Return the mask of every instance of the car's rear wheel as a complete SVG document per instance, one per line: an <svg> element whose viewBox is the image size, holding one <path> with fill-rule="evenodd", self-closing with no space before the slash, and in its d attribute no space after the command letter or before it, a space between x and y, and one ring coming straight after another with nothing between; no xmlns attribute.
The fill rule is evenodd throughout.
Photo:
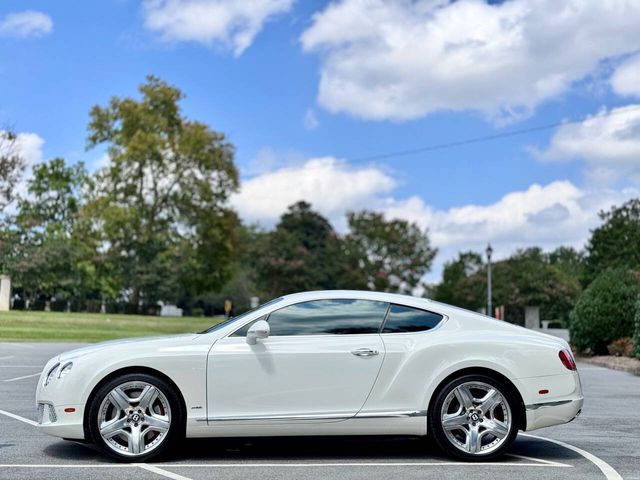
<svg viewBox="0 0 640 480"><path fill-rule="evenodd" d="M504 453L514 441L518 430L516 402L510 389L494 378L484 375L465 375L451 381L438 391L429 413L429 431L440 448L450 455L467 460L486 460L494 458Z"/></svg>
<svg viewBox="0 0 640 480"><path fill-rule="evenodd" d="M166 381L153 375L131 373L112 379L100 388L89 406L88 426L93 441L107 454L120 460L129 461L144 461L166 453L170 446L182 433L183 414L180 400L174 390Z"/></svg>

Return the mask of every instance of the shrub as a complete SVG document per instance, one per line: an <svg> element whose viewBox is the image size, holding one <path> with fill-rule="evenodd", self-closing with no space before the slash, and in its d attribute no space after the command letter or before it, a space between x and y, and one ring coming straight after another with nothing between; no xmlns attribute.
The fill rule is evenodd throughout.
<svg viewBox="0 0 640 480"><path fill-rule="evenodd" d="M633 340L629 337L623 337L611 343L606 347L610 355L617 356L633 357Z"/></svg>
<svg viewBox="0 0 640 480"><path fill-rule="evenodd" d="M640 358L640 296L639 294L636 302L635 319L635 325L633 341L634 347L634 353L637 358Z"/></svg>
<svg viewBox="0 0 640 480"><path fill-rule="evenodd" d="M196 307L191 309L191 316L196 317L203 317L204 315L204 310L205 309Z"/></svg>
<svg viewBox="0 0 640 480"><path fill-rule="evenodd" d="M571 315L570 332L571 341L579 351L587 353L607 354L606 346L615 340L633 335L634 326L635 308L637 297L640 292L640 283L636 275L624 268L605 270L590 284L580 297Z"/></svg>

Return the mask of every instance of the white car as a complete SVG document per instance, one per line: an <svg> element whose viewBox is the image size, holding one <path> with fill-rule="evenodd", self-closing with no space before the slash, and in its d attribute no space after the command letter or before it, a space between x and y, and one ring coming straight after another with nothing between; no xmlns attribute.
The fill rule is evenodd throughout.
<svg viewBox="0 0 640 480"><path fill-rule="evenodd" d="M578 374L569 346L565 341L458 308L420 298L384 293L352 291L317 291L284 296L197 334L107 342L64 353L48 361L42 373L36 393L39 429L62 438L93 442L118 460L143 461L166 452L182 437L207 437L305 435L431 435L443 450L458 458L484 460L498 456L508 448L519 432L569 422L579 414L584 401Z"/></svg>

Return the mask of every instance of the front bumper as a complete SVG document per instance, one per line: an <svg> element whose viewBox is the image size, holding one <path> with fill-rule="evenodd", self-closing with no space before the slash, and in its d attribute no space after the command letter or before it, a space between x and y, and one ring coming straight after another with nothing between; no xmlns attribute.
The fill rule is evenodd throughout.
<svg viewBox="0 0 640 480"><path fill-rule="evenodd" d="M54 405L48 402L40 401L37 404L37 420L39 430L47 434L58 437L79 440L84 440L83 415L83 405ZM73 413L64 409L70 409L73 408Z"/></svg>
<svg viewBox="0 0 640 480"><path fill-rule="evenodd" d="M37 385L36 394L36 416L39 430L53 436L77 440L84 440L84 428L83 424L84 410L84 405L70 402L77 401L75 397L77 389L69 385L67 378L53 380L46 388L43 384L45 376L59 359L57 357L50 360L44 368Z"/></svg>

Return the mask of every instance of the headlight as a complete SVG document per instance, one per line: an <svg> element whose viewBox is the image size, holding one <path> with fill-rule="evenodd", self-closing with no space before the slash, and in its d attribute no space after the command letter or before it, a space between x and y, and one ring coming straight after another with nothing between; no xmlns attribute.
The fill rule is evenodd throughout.
<svg viewBox="0 0 640 480"><path fill-rule="evenodd" d="M50 369L45 378L43 385L46 387L54 377L56 371L60 364L58 363L57 363Z"/></svg>
<svg viewBox="0 0 640 480"><path fill-rule="evenodd" d="M73 366L73 364L72 362L68 362L61 368L59 373L58 374L58 379L60 379L67 375L69 373Z"/></svg>

